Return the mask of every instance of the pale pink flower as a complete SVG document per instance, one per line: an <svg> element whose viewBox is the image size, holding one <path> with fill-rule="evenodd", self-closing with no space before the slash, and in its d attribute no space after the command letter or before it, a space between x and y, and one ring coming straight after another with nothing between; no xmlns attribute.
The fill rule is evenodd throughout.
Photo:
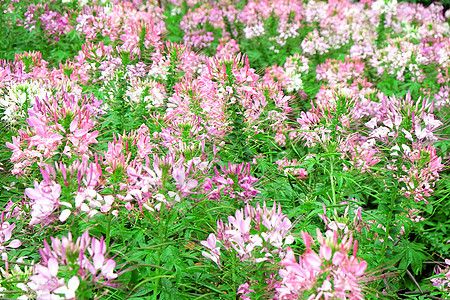
<svg viewBox="0 0 450 300"><path fill-rule="evenodd" d="M7 249L15 249L21 246L22 242L18 239L11 240L12 234L12 232L15 227L15 223L14 223L10 225L8 221L3 221L4 213L3 211L1 214L0 241L0 253L1 257L5 262L6 270L8 267Z"/></svg>
<svg viewBox="0 0 450 300"><path fill-rule="evenodd" d="M217 263L220 257L220 253L219 249L222 245L226 251L233 251L237 257L244 261L248 260L257 262L272 261L274 256L285 257L284 246L294 242L294 238L290 235L291 223L281 211L281 206L275 203L271 209L267 209L265 202L262 207L258 204L255 208L247 204L243 210L237 210L235 216L228 216L229 224L224 224L220 219L217 223L217 235L210 234L207 241L202 241L201 244L210 249L210 252L204 252L204 256L211 259ZM256 233L252 234L253 230Z"/></svg>
<svg viewBox="0 0 450 300"><path fill-rule="evenodd" d="M208 236L207 241L201 241L200 243L207 248L211 252L202 251L203 256L212 260L220 267L220 247L221 246L217 247L217 243L216 236L212 233Z"/></svg>
<svg viewBox="0 0 450 300"><path fill-rule="evenodd" d="M32 200L31 205L32 208L30 225L35 225L41 223L48 223L52 221L52 216L54 211L60 206L59 199L61 192L61 185L53 181L45 180L40 183L34 182L34 188L29 188L25 189L25 194Z"/></svg>
<svg viewBox="0 0 450 300"><path fill-rule="evenodd" d="M51 246L44 240L44 248L40 249L41 259L41 264L36 264L35 275L30 277L29 287L37 293L39 299L61 299L57 294L64 294L66 299L72 299L76 297L76 292L82 281L84 286L89 285L93 288L97 284L114 286L113 280L118 276L114 271L116 265L115 261L106 255L107 248L102 236L100 240L90 237L87 231L74 242L70 231L67 236L60 239L51 237ZM72 274L76 269L76 275Z"/></svg>
<svg viewBox="0 0 450 300"><path fill-rule="evenodd" d="M367 267L367 263L359 258L355 257L356 254L357 242L354 243L353 255L349 257L349 253L353 240L352 235L348 236L344 236L341 243L338 242L338 237L336 231L332 237L324 238L318 228L317 231L317 239L319 250L319 255L311 246L314 240L308 233L302 231L302 237L306 247L305 253L296 261L293 251L288 246L286 257L279 263L285 267L278 272L282 278L281 286L277 288L277 299L301 299L304 292L312 293L310 299L330 299L331 295L336 295L338 299L343 299L362 300L363 298L361 287L359 282L363 275Z"/></svg>

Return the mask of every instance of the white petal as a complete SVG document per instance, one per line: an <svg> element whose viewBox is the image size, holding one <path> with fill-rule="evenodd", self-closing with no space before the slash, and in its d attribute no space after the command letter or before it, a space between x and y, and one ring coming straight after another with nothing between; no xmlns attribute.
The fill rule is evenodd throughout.
<svg viewBox="0 0 450 300"><path fill-rule="evenodd" d="M59 219L61 222L65 222L67 220L71 213L71 210L70 209L66 209L62 211L59 217Z"/></svg>
<svg viewBox="0 0 450 300"><path fill-rule="evenodd" d="M70 203L66 202L59 202L59 204L67 207L72 208L72 205Z"/></svg>
<svg viewBox="0 0 450 300"><path fill-rule="evenodd" d="M80 281L78 277L79 276L74 276L69 280L68 285L69 290L74 291L72 292L76 291L80 283Z"/></svg>
<svg viewBox="0 0 450 300"><path fill-rule="evenodd" d="M58 270L59 266L57 260L53 257L48 260L48 269L50 273L51 276L56 277L57 277Z"/></svg>

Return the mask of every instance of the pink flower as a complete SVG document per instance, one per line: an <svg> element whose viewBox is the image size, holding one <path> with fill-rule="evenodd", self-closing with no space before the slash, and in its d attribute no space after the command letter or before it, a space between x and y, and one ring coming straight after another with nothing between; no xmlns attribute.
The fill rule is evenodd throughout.
<svg viewBox="0 0 450 300"><path fill-rule="evenodd" d="M79 286L80 282L78 276L73 276L69 281L67 285L62 286L54 290L54 293L60 294L64 294L66 299L71 299L76 297L76 295L75 293Z"/></svg>
<svg viewBox="0 0 450 300"><path fill-rule="evenodd" d="M203 256L212 260L220 267L220 247L221 246L217 247L217 243L216 236L212 233L208 236L207 241L201 241L200 243L204 246L210 250L210 252L202 251Z"/></svg>
<svg viewBox="0 0 450 300"><path fill-rule="evenodd" d="M6 263L6 269L8 268L7 259L7 253L6 251L8 248L13 249L17 248L21 246L21 241L17 239L10 241L12 236L12 232L15 227L15 223L14 223L10 225L9 222L5 221L3 223L4 212L2 212L1 217L0 238L0 254L2 258Z"/></svg>
<svg viewBox="0 0 450 300"><path fill-rule="evenodd" d="M277 290L277 299L301 299L302 292L317 292L311 296L311 299L331 299L330 296L335 295L339 299L359 300L363 299L361 288L359 284L359 279L363 276L367 266L366 262L356 257L357 244L355 240L353 255L349 257L349 253L353 239L352 236L344 236L341 243L338 242L338 237L336 231L331 238L325 238L317 228L317 238L319 250L319 256L311 246L313 239L308 233L302 231L302 237L307 249L297 263L292 249L288 248L286 258L279 263L285 267L278 272L282 278L281 285Z"/></svg>
<svg viewBox="0 0 450 300"><path fill-rule="evenodd" d="M283 247L294 242L294 238L290 235L291 223L287 217L281 211L281 207L275 203L272 209L267 209L265 202L262 207L258 204L255 208L248 204L241 210L237 210L235 216L228 216L229 223L225 224L220 220L217 221L217 236L214 234L210 234L207 241L202 241L201 244L213 251L202 255L211 259L217 263L220 253L217 244L224 247L226 251L233 251L237 257L244 261L248 260L257 262L272 261L273 255L277 254L283 258L285 254Z"/></svg>
<svg viewBox="0 0 450 300"><path fill-rule="evenodd" d="M61 185L53 181L45 180L40 183L34 182L34 188L29 188L25 189L25 194L32 200L31 204L32 208L30 225L35 225L41 223L47 223L51 222L53 212L60 206L59 202L59 198L61 194Z"/></svg>
<svg viewBox="0 0 450 300"><path fill-rule="evenodd" d="M61 299L53 292L64 285L64 279L58 278L58 274L59 266L56 258L52 258L48 259L47 266L45 266L38 264L35 265L35 269L37 274L30 277L29 287L37 293L37 299L43 300L48 299Z"/></svg>
<svg viewBox="0 0 450 300"><path fill-rule="evenodd" d="M191 189L192 189L198 186L198 181L194 179L188 179L186 182L186 172L184 166L180 165L182 166L172 168L174 169L172 175L176 182L177 186L177 187L182 193L183 197L191 193Z"/></svg>
<svg viewBox="0 0 450 300"><path fill-rule="evenodd" d="M116 264L114 260L106 256L107 248L102 236L100 240L90 237L87 231L74 242L70 231L67 237L62 237L62 239L52 238L51 246L44 240L44 248L40 249L41 259L42 264L36 264L36 274L31 276L29 285L31 289L37 293L39 299L61 299L55 294L64 294L67 299L71 299L76 297L76 292L80 284L93 288L98 284L114 286L111 281L119 276L114 271ZM77 275L72 275L75 270Z"/></svg>

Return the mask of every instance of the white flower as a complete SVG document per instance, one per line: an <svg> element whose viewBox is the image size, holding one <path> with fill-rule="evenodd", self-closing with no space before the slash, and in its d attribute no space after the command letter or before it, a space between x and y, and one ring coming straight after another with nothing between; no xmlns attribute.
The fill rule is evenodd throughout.
<svg viewBox="0 0 450 300"><path fill-rule="evenodd" d="M30 81L25 81L13 84L8 87L6 91L0 92L0 108L4 108L3 116L1 119L11 124L16 124L21 119L25 119L28 115L28 109L34 107L36 96L40 99L44 99L52 94L51 91L41 86L39 83Z"/></svg>

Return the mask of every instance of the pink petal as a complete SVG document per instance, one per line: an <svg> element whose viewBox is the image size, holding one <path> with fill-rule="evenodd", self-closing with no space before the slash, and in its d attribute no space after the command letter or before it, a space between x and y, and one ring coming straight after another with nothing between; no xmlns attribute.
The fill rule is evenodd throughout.
<svg viewBox="0 0 450 300"><path fill-rule="evenodd" d="M286 266L290 266L294 264L298 264L296 260L295 255L290 247L287 247L286 254L285 258L280 262L280 264Z"/></svg>
<svg viewBox="0 0 450 300"><path fill-rule="evenodd" d="M25 190L25 194L31 199L35 200L37 198L42 197L42 194L38 191L37 191L34 189L30 188L26 188Z"/></svg>
<svg viewBox="0 0 450 300"><path fill-rule="evenodd" d="M367 267L367 263L366 261L362 261L359 265L358 268L355 273L356 276L362 276L364 273Z"/></svg>
<svg viewBox="0 0 450 300"><path fill-rule="evenodd" d="M189 179L188 183L187 183L186 187L188 190L193 188L197 187L198 183L198 181L194 179Z"/></svg>
<svg viewBox="0 0 450 300"><path fill-rule="evenodd" d="M182 185L184 183L185 179L185 170L183 166L181 166L177 168L173 168L173 172L172 175L174 179L177 183L177 184Z"/></svg>
<svg viewBox="0 0 450 300"><path fill-rule="evenodd" d="M334 265L338 265L342 262L345 257L344 254L343 254L339 252L335 252L334 256L333 257L332 262Z"/></svg>
<svg viewBox="0 0 450 300"><path fill-rule="evenodd" d="M109 211L111 209L111 205L107 204L103 204L105 205L101 206L101 210L100 208L101 212L102 212L104 213Z"/></svg>
<svg viewBox="0 0 450 300"><path fill-rule="evenodd" d="M15 223L13 223L13 224L9 226L4 230L2 230L4 235L4 242L8 241L8 239L9 241L12 235L12 230L14 229L15 225ZM4 222L3 224L5 224ZM8 224L7 222L6 224Z"/></svg>
<svg viewBox="0 0 450 300"><path fill-rule="evenodd" d="M105 260L104 256L101 254L95 254L93 258L94 268L96 269L100 269L102 267Z"/></svg>
<svg viewBox="0 0 450 300"><path fill-rule="evenodd" d="M70 131L72 132L76 131L75 130L78 126L78 121L79 120L75 119L71 122L70 127Z"/></svg>
<svg viewBox="0 0 450 300"><path fill-rule="evenodd" d="M301 235L304 243L306 247L306 250L310 250L311 248L311 244L312 238L307 232L301 231Z"/></svg>
<svg viewBox="0 0 450 300"><path fill-rule="evenodd" d="M313 267L317 269L322 265L322 261L318 255L314 252L310 252L305 255L305 261Z"/></svg>
<svg viewBox="0 0 450 300"><path fill-rule="evenodd" d="M325 245L320 247L320 257L321 257L328 261L331 259L332 251L332 249L327 245Z"/></svg>
<svg viewBox="0 0 450 300"><path fill-rule="evenodd" d="M113 279L117 277L117 276L118 275L113 273L115 266L115 261L111 259L109 259L107 263L103 266L102 270L102 274L104 274L106 278L111 279Z"/></svg>

